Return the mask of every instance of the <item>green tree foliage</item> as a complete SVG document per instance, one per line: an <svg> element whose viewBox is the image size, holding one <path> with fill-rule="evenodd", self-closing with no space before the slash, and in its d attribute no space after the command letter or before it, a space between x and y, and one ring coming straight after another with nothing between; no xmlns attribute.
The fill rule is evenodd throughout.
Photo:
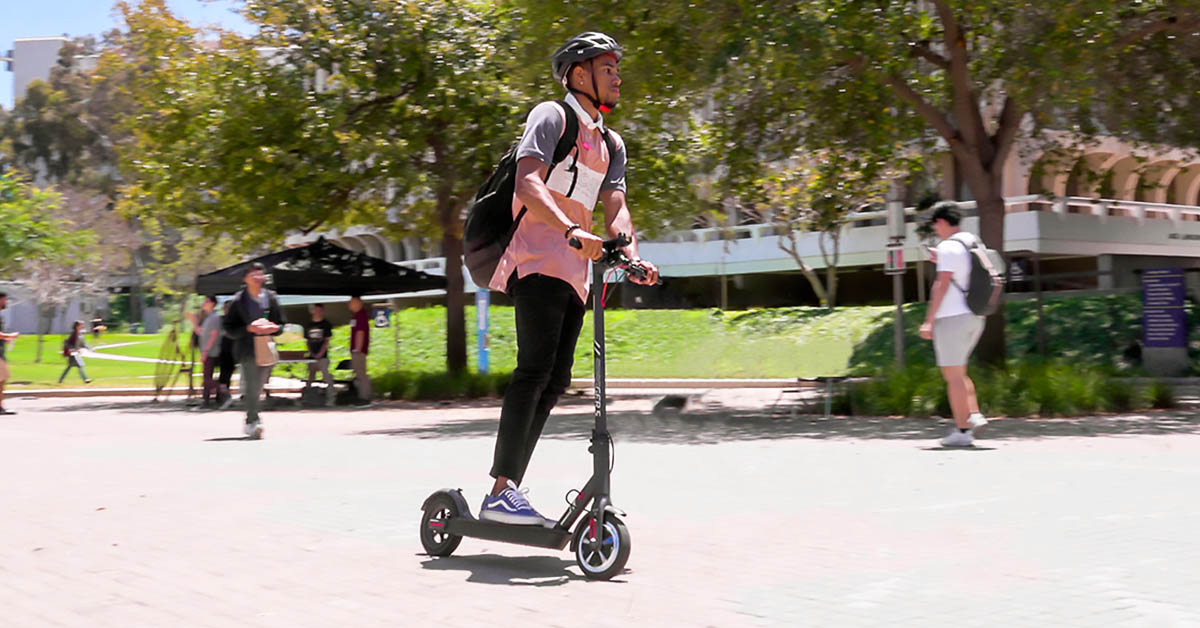
<svg viewBox="0 0 1200 628"><path fill-rule="evenodd" d="M97 234L89 229L81 228L63 214L62 197L54 190L38 188L14 173L0 174L0 260L0 273L9 278L22 281L30 287L40 315L37 361L41 361L43 328L58 307L77 294L101 292L100 277L97 273Z"/></svg>
<svg viewBox="0 0 1200 628"><path fill-rule="evenodd" d="M105 45L87 37L65 42L47 80L31 82L25 97L15 103L14 109L0 121L0 142L8 167L28 174L36 183L53 185L56 191L55 201L48 207L64 219L61 223L71 236L95 243L86 268L89 286L101 291L118 277L139 265L138 239L133 227L111 210L119 181L116 152L123 138L117 127L118 113L129 105L120 93L121 76L96 75L86 70L87 63ZM57 261L39 257L36 271L25 277L35 282L40 302L45 303L60 281L75 281L63 277L65 268Z"/></svg>
<svg viewBox="0 0 1200 628"><path fill-rule="evenodd" d="M852 153L827 150L801 152L771 169L760 179L754 182L753 190L757 195L757 205L767 210L761 218L780 227L779 247L794 259L824 306L833 307L836 303L840 244L848 212L873 206L881 207L889 188L889 181L904 173L888 172L877 162L859 159ZM824 282L802 256L799 239L814 234L826 269Z"/></svg>
<svg viewBox="0 0 1200 628"><path fill-rule="evenodd" d="M465 324L462 317L461 212L516 130L524 102L504 79L512 45L507 11L485 2L418 2L327 0L247 1L244 14L260 28L252 38L226 34L214 46L199 42L196 31L172 15L161 0L147 0L136 6L120 4L127 23L123 64L135 64L138 70L130 87L140 111L127 122L137 141L124 163L132 178L127 207L168 227L197 229L208 236L234 235L242 249L279 244L287 231L364 224L379 226L393 234L414 233L442 242L449 284L448 367L454 372L466 367Z"/></svg>
<svg viewBox="0 0 1200 628"><path fill-rule="evenodd" d="M1118 4L1105 0L1062 0L1045 2L922 0L788 0L729 0L719 12L731 16L709 32L694 31L712 74L691 88L713 96L712 134L731 183L754 181L763 168L800 150L850 153L882 167L913 148L948 150L979 207L982 239L997 250L1003 247L1002 167L1020 138L1062 141L1062 134L1041 133L1045 128L1069 132L1074 139L1109 133L1126 139L1169 141L1195 146L1199 95L1194 88L1200 49L1200 3L1195 0L1157 0ZM1003 358L1003 317L991 317L982 350L994 361Z"/></svg>
<svg viewBox="0 0 1200 628"><path fill-rule="evenodd" d="M90 38L67 41L63 47L47 81L35 80L28 86L26 94L0 124L0 134L4 139L13 165L54 184L89 190L112 197L116 186L115 108L119 100L114 82L98 80L80 67L80 56L96 53L98 44Z"/></svg>
<svg viewBox="0 0 1200 628"><path fill-rule="evenodd" d="M71 261L84 251L78 251L68 236L69 228L65 221L55 216L53 212L58 205L60 197L51 190L37 188L14 173L2 173L0 177L0 224L5 226L0 231L0 272L10 277L25 272L29 263L44 259Z"/></svg>

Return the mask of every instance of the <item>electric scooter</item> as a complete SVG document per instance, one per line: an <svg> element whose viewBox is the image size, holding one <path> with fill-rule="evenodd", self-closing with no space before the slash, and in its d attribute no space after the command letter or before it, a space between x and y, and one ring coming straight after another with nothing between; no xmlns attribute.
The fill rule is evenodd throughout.
<svg viewBox="0 0 1200 628"><path fill-rule="evenodd" d="M627 515L611 504L610 494L611 450L612 440L607 427L606 412L604 313L604 272L611 268L623 270L627 276L643 279L647 276L647 269L627 257L621 249L631 243L623 234L604 243L602 259L593 262L594 349L595 422L589 449L593 456L593 473L583 488L567 493L568 508L552 526L515 525L477 519L472 514L460 489L442 489L429 496L422 505L423 514L420 524L420 538L425 551L431 556L445 557L453 554L463 537L467 537L562 550L568 543L583 574L590 579L607 580L622 572L630 553L630 534L621 517ZM570 245L580 248L578 240L572 238Z"/></svg>

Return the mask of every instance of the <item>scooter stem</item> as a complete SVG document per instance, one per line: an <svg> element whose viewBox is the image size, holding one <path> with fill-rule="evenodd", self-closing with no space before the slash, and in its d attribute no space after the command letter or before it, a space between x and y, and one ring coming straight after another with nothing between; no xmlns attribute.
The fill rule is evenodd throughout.
<svg viewBox="0 0 1200 628"><path fill-rule="evenodd" d="M603 508L607 506L610 488L610 447L606 413L606 389L604 311L603 295L605 267L597 263L592 264L593 275L592 293L594 313L594 376L595 424L591 438L594 461L593 480L595 480L593 509L598 521L603 522Z"/></svg>

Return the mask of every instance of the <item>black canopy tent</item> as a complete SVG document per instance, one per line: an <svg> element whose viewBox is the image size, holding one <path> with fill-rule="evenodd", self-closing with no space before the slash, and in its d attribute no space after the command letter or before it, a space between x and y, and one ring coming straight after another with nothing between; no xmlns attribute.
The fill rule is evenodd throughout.
<svg viewBox="0 0 1200 628"><path fill-rule="evenodd" d="M322 237L310 244L269 254L199 276L196 282L196 292L200 294L229 295L241 289L244 269L254 262L262 263L270 277L270 287L282 295L374 295L407 293L446 288L446 278L396 265L384 260L337 246Z"/></svg>

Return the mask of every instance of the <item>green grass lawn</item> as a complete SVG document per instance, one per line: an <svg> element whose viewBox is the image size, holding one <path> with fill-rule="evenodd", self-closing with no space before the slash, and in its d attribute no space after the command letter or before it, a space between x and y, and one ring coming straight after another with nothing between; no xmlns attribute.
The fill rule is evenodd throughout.
<svg viewBox="0 0 1200 628"><path fill-rule="evenodd" d="M812 307L775 308L744 311L691 310L615 310L605 313L609 375L614 377L791 378L866 372L893 362L893 306L854 306L829 310ZM1049 299L1044 302L1048 355L1128 372L1130 366L1122 356L1123 350L1140 337L1140 295L1128 294L1113 296ZM369 369L374 376L396 368L418 374L444 371L445 309L440 307L401 310L394 317L396 329L373 329ZM492 372L510 371L515 365L516 349L512 307L491 307L490 362ZM1036 310L1033 301L1006 304L1009 356L1018 358L1035 350ZM925 304L905 305L906 358L910 363L933 364L932 344L918 337L917 330L925 314ZM589 311L576 349L575 376L591 375L591 315ZM1193 356L1200 359L1200 313L1188 302ZM476 369L475 307L467 307L469 367ZM335 360L347 357L348 327L336 328L330 351ZM300 341L285 348L303 348Z"/></svg>
<svg viewBox="0 0 1200 628"><path fill-rule="evenodd" d="M66 366L66 359L60 354L64 335L51 334L42 337L42 358L40 363L36 361L38 336L24 334L7 349L7 360L12 373L8 388L72 388L85 386L77 370L72 370L63 383L59 384L58 379ZM128 362L85 358L88 376L94 380L90 387L154 387L155 365L150 363ZM88 337L88 344L103 353L115 353L130 356L156 358L167 335L103 334L99 340ZM105 345L137 343L106 350Z"/></svg>
<svg viewBox="0 0 1200 628"><path fill-rule="evenodd" d="M826 309L802 307L723 312L715 310L612 310L605 315L609 374L614 377L788 378L865 372L891 363L893 354L892 306L867 306ZM1140 296L1129 295L1046 300L1045 309L1048 352L1051 356L1129 372L1121 352L1140 336ZM445 310L440 307L401 310L394 315L395 328L373 330L368 368L374 377L396 369L413 373L436 373L444 370ZM35 364L36 337L23 336L8 350L14 387L54 387L65 364L59 352L63 336L46 336L42 364ZM94 386L153 386L154 364L107 361L93 358L86 364ZM515 366L516 349L512 307L491 307L490 363L492 372L508 372ZM1036 309L1032 301L1006 304L1009 356L1018 357L1034 350ZM134 344L109 350L113 353L150 358L159 356L166 335L109 335L91 345ZM932 346L916 335L925 311L924 303L905 306L907 360L911 363L932 364ZM591 375L591 315L589 311L576 349L575 376ZM330 345L333 362L348 358L348 326L337 328ZM467 307L469 368L476 369L475 307ZM1193 356L1200 358L1200 313L1188 303ZM303 349L303 340L296 334L283 335L281 349ZM304 377L303 367L284 365L275 374ZM65 385L82 385L74 372Z"/></svg>

